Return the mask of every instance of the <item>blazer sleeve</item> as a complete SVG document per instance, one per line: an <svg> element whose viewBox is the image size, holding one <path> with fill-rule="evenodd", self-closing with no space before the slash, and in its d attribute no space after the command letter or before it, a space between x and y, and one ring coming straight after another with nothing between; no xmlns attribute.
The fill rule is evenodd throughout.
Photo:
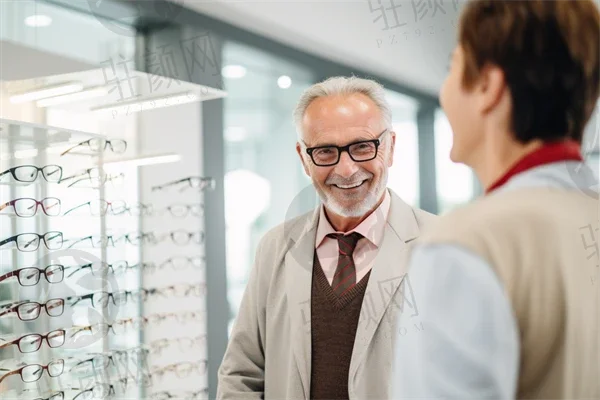
<svg viewBox="0 0 600 400"><path fill-rule="evenodd" d="M261 273L261 266L269 260L264 258L266 237L263 237L258 246L254 264L251 270L249 278L233 328L223 360L218 372L218 378L217 399L227 400L250 399L264 399L264 376L265 360L264 345L266 318L266 283Z"/></svg>

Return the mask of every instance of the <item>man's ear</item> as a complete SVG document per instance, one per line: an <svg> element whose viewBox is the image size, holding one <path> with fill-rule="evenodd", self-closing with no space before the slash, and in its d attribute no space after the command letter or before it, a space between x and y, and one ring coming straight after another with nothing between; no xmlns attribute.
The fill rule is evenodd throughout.
<svg viewBox="0 0 600 400"><path fill-rule="evenodd" d="M507 87L504 72L499 67L491 65L487 65L482 68L477 86L477 91L479 95L479 107L481 112L485 114L496 107L502 99L504 92Z"/></svg>
<svg viewBox="0 0 600 400"><path fill-rule="evenodd" d="M391 131L390 134L391 144L389 149L390 153L388 156L388 167L391 167L393 164L394 155L395 147L396 133L393 131Z"/></svg>
<svg viewBox="0 0 600 400"><path fill-rule="evenodd" d="M300 158L302 165L307 176L311 176L307 165L303 156L302 147L300 143L298 141L296 144L296 149L297 153Z"/></svg>

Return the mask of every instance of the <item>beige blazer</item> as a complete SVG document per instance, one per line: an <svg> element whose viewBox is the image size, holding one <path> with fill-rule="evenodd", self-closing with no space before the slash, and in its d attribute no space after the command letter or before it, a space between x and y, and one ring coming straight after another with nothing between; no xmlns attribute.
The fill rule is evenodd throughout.
<svg viewBox="0 0 600 400"><path fill-rule="evenodd" d="M255 260L219 373L217 399L268 399L277 400L308 399L310 394L311 341L310 304L314 249L319 213L318 209L279 225L267 233L259 243ZM363 301L351 361L348 382L350 399L387 399L390 392L390 376L394 354L392 349L396 334L416 334L423 326L396 326L400 310L418 316L418 307L411 295L410 282L404 279L408 251L412 241L418 237L422 229L437 217L432 214L409 206L390 190L391 203L382 244L376 256Z"/></svg>

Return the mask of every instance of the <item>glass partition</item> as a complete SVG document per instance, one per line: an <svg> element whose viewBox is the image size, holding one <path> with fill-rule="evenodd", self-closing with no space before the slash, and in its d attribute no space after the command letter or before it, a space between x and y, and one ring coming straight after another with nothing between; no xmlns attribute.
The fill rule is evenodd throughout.
<svg viewBox="0 0 600 400"><path fill-rule="evenodd" d="M314 206L313 202L297 198L303 189L311 187L310 179L305 175L295 149L297 138L292 116L293 109L302 92L314 82L311 71L271 54L232 42L225 42L223 57L223 73L225 87L228 95L224 102L225 128L225 156L227 173L225 177L228 295L231 310L230 326L237 312L247 281L258 241L270 229L294 215L298 215Z"/></svg>
<svg viewBox="0 0 600 400"><path fill-rule="evenodd" d="M450 158L450 151L452 147L452 130L447 118L441 109L437 109L435 116L435 123L434 127L435 135L435 151L438 205L439 215L443 214L459 205L469 202L474 196L476 192L474 185L474 175L470 168L464 165L453 162Z"/></svg>

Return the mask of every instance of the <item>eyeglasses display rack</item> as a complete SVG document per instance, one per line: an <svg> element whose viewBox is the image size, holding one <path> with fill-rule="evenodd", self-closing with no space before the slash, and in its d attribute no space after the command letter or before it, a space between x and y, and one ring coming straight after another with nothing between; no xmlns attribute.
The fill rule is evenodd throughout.
<svg viewBox="0 0 600 400"><path fill-rule="evenodd" d="M145 210L136 201L137 169L123 164L112 166L104 162L105 152L126 153L127 147L125 140L108 138L99 135L1 119L0 124L0 399L21 399L84 400L108 398L139 398L142 386L139 377L149 356L149 348L141 343L142 301L157 293L141 288L141 245L158 240L154 234L143 234L136 229Z"/></svg>

